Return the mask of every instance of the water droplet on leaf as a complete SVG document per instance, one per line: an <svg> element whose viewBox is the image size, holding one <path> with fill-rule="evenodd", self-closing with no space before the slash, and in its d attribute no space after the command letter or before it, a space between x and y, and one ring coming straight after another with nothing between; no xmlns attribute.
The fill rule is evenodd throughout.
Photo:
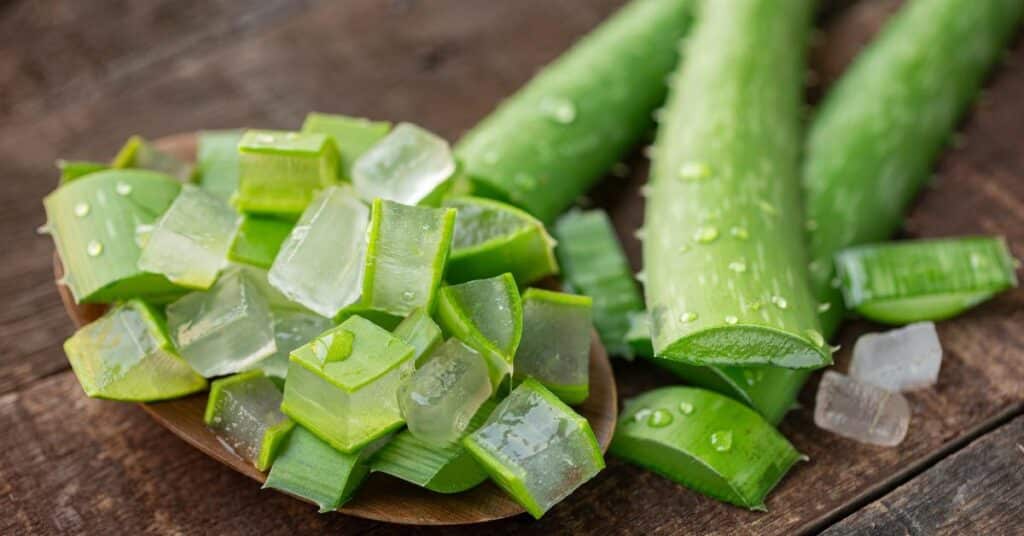
<svg viewBox="0 0 1024 536"><path fill-rule="evenodd" d="M745 263L741 261L734 261L729 263L728 268L733 271L737 273L742 273L746 271L747 267Z"/></svg>
<svg viewBox="0 0 1024 536"><path fill-rule="evenodd" d="M771 298L773 304L780 309L785 309L788 307L788 303L786 299L781 296L776 295Z"/></svg>
<svg viewBox="0 0 1024 536"><path fill-rule="evenodd" d="M718 235L718 230L713 226L701 226L694 234L694 240L702 244L710 243L717 239Z"/></svg>
<svg viewBox="0 0 1024 536"><path fill-rule="evenodd" d="M667 426L673 421L673 417L671 413L663 409L657 409L650 414L647 420L647 424L652 427L658 428Z"/></svg>
<svg viewBox="0 0 1024 536"><path fill-rule="evenodd" d="M87 245L86 251L89 256L95 257L100 255L103 251L103 244L95 240L91 240Z"/></svg>
<svg viewBox="0 0 1024 536"><path fill-rule="evenodd" d="M731 451L733 435L731 430L720 430L711 434L710 441L715 450L721 452Z"/></svg>
<svg viewBox="0 0 1024 536"><path fill-rule="evenodd" d="M738 323L738 319L736 316L732 315L727 315L724 319L725 322L730 325L734 325Z"/></svg>
<svg viewBox="0 0 1024 536"><path fill-rule="evenodd" d="M698 317L697 313L693 312L683 312L679 318L680 322L684 323L688 323L693 321L697 319Z"/></svg>
<svg viewBox="0 0 1024 536"><path fill-rule="evenodd" d="M76 216L81 217L88 215L91 209L90 205L86 202L80 202L75 204L73 211Z"/></svg>
<svg viewBox="0 0 1024 536"><path fill-rule="evenodd" d="M689 162L681 165L679 169L679 178L686 181L693 181L707 178L710 174L710 169L706 164L699 162Z"/></svg>
<svg viewBox="0 0 1024 536"><path fill-rule="evenodd" d="M679 411L684 415L690 415L694 411L694 407L692 403L684 401L681 401L678 406Z"/></svg>
<svg viewBox="0 0 1024 536"><path fill-rule="evenodd" d="M125 196L130 195L132 191L132 187L130 184L122 182L118 182L115 188L116 193L120 195Z"/></svg>

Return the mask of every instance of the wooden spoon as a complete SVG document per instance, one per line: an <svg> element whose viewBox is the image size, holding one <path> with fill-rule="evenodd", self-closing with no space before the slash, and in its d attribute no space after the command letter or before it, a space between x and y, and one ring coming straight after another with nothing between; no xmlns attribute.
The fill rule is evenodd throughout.
<svg viewBox="0 0 1024 536"><path fill-rule="evenodd" d="M384 474L374 473L358 491L353 499L338 510L357 517L394 523L425 525L453 525L483 522L510 517L525 511L490 481L469 491L449 495L436 493ZM203 393L176 400L140 405L156 421L179 437L208 455L262 484L267 476L224 447L204 424L203 419L207 396ZM607 450L616 424L617 410L616 386L607 354L596 335L592 334L589 369L590 397L575 410L588 419L603 451ZM63 275L63 266L56 252L54 258L55 281L66 311L78 328L103 315L107 306L96 304L76 304L68 288L59 283ZM161 149L190 161L195 160L196 134L186 133L159 139L155 143Z"/></svg>

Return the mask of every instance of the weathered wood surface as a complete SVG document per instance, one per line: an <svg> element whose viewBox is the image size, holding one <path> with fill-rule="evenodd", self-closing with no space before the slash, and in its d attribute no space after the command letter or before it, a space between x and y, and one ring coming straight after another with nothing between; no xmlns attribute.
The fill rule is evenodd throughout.
<svg viewBox="0 0 1024 536"><path fill-rule="evenodd" d="M405 533L405 529L337 515L318 516L303 504L273 492L260 492L252 482L202 455L161 428L133 406L85 399L69 371L59 345L71 330L51 281L49 240L33 233L44 220L39 199L54 186L54 158L107 158L132 132L154 137L187 130L245 125L291 128L311 109L413 121L453 139L622 2L614 0L484 2L404 0L250 4L222 2L179 8L180 2L71 2L12 0L0 4L0 223L6 251L0 270L0 291L7 305L0 312L0 427L9 431L0 437L0 533L269 533L342 532ZM810 417L815 381L800 396L804 407L788 416L781 429L812 461L793 470L769 501L770 514L753 514L706 499L663 479L611 458L608 469L537 523L523 516L462 532L489 532L794 533L820 530L858 510L1024 408L1024 291L1017 290L939 327L947 355L937 388L909 396L914 412L908 441L895 450L863 446L816 430ZM915 207L905 229L908 236L935 236L978 232L1006 234L1018 257L1024 253L1024 44L1019 39L963 128L962 141L941 159L934 184ZM812 57L820 87L835 77L897 3L889 0L866 0L829 18ZM638 151L630 179L606 183L590 197L611 211L635 264L640 256L631 232L641 221L642 202L636 191L646 172ZM667 381L644 364L616 363L620 392L625 398ZM848 349L857 333L873 327L859 322L845 329L841 340ZM982 499L983 488L966 487L964 503ZM838 367L845 370L848 354L843 352Z"/></svg>

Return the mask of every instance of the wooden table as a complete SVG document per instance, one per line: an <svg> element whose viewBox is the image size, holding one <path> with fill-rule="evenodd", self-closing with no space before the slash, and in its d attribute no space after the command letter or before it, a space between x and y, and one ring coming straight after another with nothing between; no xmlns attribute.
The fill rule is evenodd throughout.
<svg viewBox="0 0 1024 536"><path fill-rule="evenodd" d="M609 14L622 0L388 1L383 0L219 2L0 0L0 227L5 249L0 275L0 451L0 533L121 533L288 534L318 531L404 533L407 529L336 515L317 515L307 505L273 492L262 492L250 481L203 456L148 419L136 406L85 399L68 367L60 345L72 331L51 281L51 240L33 232L45 220L39 199L56 185L55 158L107 159L131 133L152 137L202 128L249 126L295 128L309 109L415 122L454 139L556 55ZM795 469L768 500L769 514L752 513L721 504L612 458L609 468L538 522L524 517L454 532L632 533L655 534L696 533L1008 533L1021 529L1024 514L1024 291L1018 289L939 327L946 354L938 386L909 396L914 414L907 440L899 448L885 449L856 444L815 428L811 418L815 381L802 392L800 409L788 415L781 429L812 460ZM905 225L907 237L996 232L1007 236L1018 257L1024 254L1024 45L1018 39L938 166L933 186L920 198ZM864 0L848 8L843 1L826 11L812 57L811 100L838 74L896 5L895 0ZM640 251L631 234L642 218L642 202L636 191L647 170L639 153L629 159L631 179L611 179L590 197L611 210L635 264ZM625 398L666 381L646 365L617 362L620 391ZM858 322L844 329L842 341L847 350L858 333L875 327ZM839 353L838 369L846 369L848 351Z"/></svg>

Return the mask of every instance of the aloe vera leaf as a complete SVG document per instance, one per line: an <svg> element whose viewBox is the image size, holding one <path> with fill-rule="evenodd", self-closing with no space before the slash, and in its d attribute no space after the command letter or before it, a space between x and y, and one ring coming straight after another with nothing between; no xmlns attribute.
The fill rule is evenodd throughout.
<svg viewBox="0 0 1024 536"><path fill-rule="evenodd" d="M731 398L704 389L685 387L666 387L647 392L625 402L610 449L612 454L647 468L710 497L750 509L765 510L764 498L802 456L789 442L756 412Z"/></svg>
<svg viewBox="0 0 1024 536"><path fill-rule="evenodd" d="M145 272L137 267L140 250L135 238L137 226L152 224L168 207L179 193L181 185L166 175L149 170L102 170L69 183L48 194L43 202L47 217L46 228L52 237L65 269L64 281L78 303L110 302L115 300L142 297L151 302L166 302L184 293L184 289L170 282L165 276Z"/></svg>
<svg viewBox="0 0 1024 536"><path fill-rule="evenodd" d="M103 163L87 161L73 161L60 159L55 163L60 171L59 186L93 173L109 169L109 165Z"/></svg>
<svg viewBox="0 0 1024 536"><path fill-rule="evenodd" d="M455 151L473 182L478 195L499 199L520 207L547 223L568 207L631 149L652 126L651 113L662 104L666 94L665 79L677 63L677 44L690 28L693 2L682 0L641 0L630 3L533 78L524 88L508 99L459 141Z"/></svg>
<svg viewBox="0 0 1024 536"><path fill-rule="evenodd" d="M191 163L185 162L172 155L159 150L147 141L139 136L132 136L119 151L113 160L110 167L117 169L125 169L130 168L151 170L168 175L183 183L193 182L196 176L196 169Z"/></svg>
<svg viewBox="0 0 1024 536"><path fill-rule="evenodd" d="M529 288L522 294L522 336L514 357L514 379L521 380L531 376L568 404L575 405L584 402L589 394L589 364L592 324L592 300L588 297L534 288Z"/></svg>
<svg viewBox="0 0 1024 536"><path fill-rule="evenodd" d="M254 370L215 380L211 384L203 421L235 454L253 463L257 469L263 471L269 468L284 438L295 424L279 410L282 395L280 389L260 371Z"/></svg>
<svg viewBox="0 0 1024 536"><path fill-rule="evenodd" d="M738 0L706 2L688 45L686 67L677 73L655 146L643 246L647 298L655 356L700 365L772 365L790 368L814 368L831 364L831 355L819 331L815 301L810 293L803 239L798 172L804 46L809 27L812 2L795 0L780 3L763 0Z"/></svg>
<svg viewBox="0 0 1024 536"><path fill-rule="evenodd" d="M240 212L262 214L287 219L296 219L311 202L319 191L337 182L338 153L334 143L324 134L261 130L250 130L245 132L238 145L239 155L239 186L231 202Z"/></svg>
<svg viewBox="0 0 1024 536"><path fill-rule="evenodd" d="M962 237L863 245L845 249L836 254L835 261L845 305L870 319L885 323L899 325L928 320L943 320L954 316L1002 291L1017 286L1014 262L1003 237Z"/></svg>
<svg viewBox="0 0 1024 536"><path fill-rule="evenodd" d="M388 134L391 128L391 123L371 121L366 119L340 115L311 112L305 118L301 131L309 133L318 133L328 135L336 144L340 157L339 174L341 178L351 180L351 167L359 157Z"/></svg>
<svg viewBox="0 0 1024 536"><path fill-rule="evenodd" d="M393 331L393 335L411 345L415 349L414 358L417 369L428 359L433 352L443 341L441 329L424 309L416 309L398 324Z"/></svg>
<svg viewBox="0 0 1024 536"><path fill-rule="evenodd" d="M442 205L457 209L457 218L445 278L453 284L510 273L520 285L526 285L547 276L558 273L558 266L554 252L555 241L549 236L542 223L523 211L505 203L474 197L453 197L445 200Z"/></svg>
<svg viewBox="0 0 1024 536"><path fill-rule="evenodd" d="M294 226L291 222L278 219L243 214L227 254L228 259L235 262L250 264L268 270L272 265L275 257Z"/></svg>
<svg viewBox="0 0 1024 536"><path fill-rule="evenodd" d="M200 179L200 187L227 203L238 189L240 163L238 146L243 134L242 130L215 130L213 131L199 131L197 138L197 157L196 164Z"/></svg>
<svg viewBox="0 0 1024 536"><path fill-rule="evenodd" d="M602 209L586 211L570 211L558 219L554 228L554 233L558 241L557 254L562 268L563 280L571 290L593 298L593 322L604 345L611 354L631 359L635 353L626 341L630 313L644 312L644 304L624 252L607 215Z"/></svg>
<svg viewBox="0 0 1024 536"><path fill-rule="evenodd" d="M206 380L195 372L176 352L159 315L151 306L139 300L130 300L114 307L97 320L81 328L64 343L64 351L80 384L88 396L113 400L149 402L180 397L203 390L208 386Z"/></svg>

